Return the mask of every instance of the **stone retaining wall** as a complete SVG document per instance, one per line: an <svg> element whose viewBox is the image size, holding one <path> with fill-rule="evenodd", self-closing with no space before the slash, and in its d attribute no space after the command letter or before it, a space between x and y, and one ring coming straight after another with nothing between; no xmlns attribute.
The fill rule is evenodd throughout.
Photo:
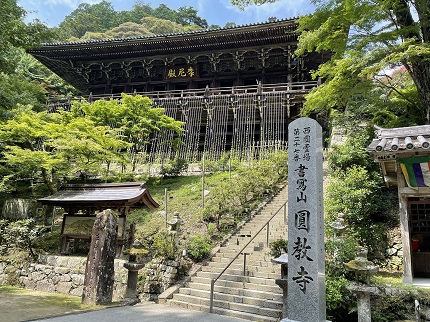
<svg viewBox="0 0 430 322"><path fill-rule="evenodd" d="M0 285L5 285L10 283L10 274L13 270L17 276L19 271L19 284L25 288L39 291L52 292L72 295L77 296L82 296L86 261L86 257L68 256L59 256L49 255L40 257L37 263L31 263L25 266L12 268L10 264L0 263ZM122 300L125 294L128 270L123 267L124 260L116 260L114 265L115 267L115 279L113 301L117 301Z"/></svg>
<svg viewBox="0 0 430 322"><path fill-rule="evenodd" d="M384 269L391 271L399 271L399 272L403 271L403 248L401 239L401 235L400 228L398 227L389 231L388 232L388 246L385 250L385 255L386 259L384 264L379 266Z"/></svg>
<svg viewBox="0 0 430 322"><path fill-rule="evenodd" d="M32 263L18 267L12 265L4 262L0 262L0 285L7 285L19 283L20 286L33 290L66 294L76 296L82 296L83 290L86 260L86 257L49 255L47 256L40 256L37 263ZM142 300L156 300L159 294L175 283L178 278L181 264L177 261L169 260L154 259L146 264L144 268L139 273L146 281L138 287L139 298ZM125 296L128 273L127 269L123 267L125 260L115 259L114 269L115 275L113 301L121 301Z"/></svg>
<svg viewBox="0 0 430 322"><path fill-rule="evenodd" d="M142 270L142 274L145 279L145 283L138 288L139 298L143 300L147 300L154 301L158 300L158 295L162 293L176 282L179 276L180 261L171 260L153 259L152 261L148 262Z"/></svg>

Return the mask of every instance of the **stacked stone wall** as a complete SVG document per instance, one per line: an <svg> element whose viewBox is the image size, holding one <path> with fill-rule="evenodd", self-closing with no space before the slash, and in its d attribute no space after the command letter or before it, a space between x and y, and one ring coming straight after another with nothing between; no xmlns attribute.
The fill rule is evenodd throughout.
<svg viewBox="0 0 430 322"><path fill-rule="evenodd" d="M388 246L385 250L385 258L386 258L385 262L380 265L380 267L389 271L403 271L403 248L401 239L401 235L400 228L397 228L392 230L388 231Z"/></svg>
<svg viewBox="0 0 430 322"><path fill-rule="evenodd" d="M139 298L143 300L149 300L154 301L158 299L158 295L174 284L178 279L180 274L179 273L181 265L179 261L171 260L165 260L156 258L146 264L142 271L142 275L145 281L138 289L138 293L140 293Z"/></svg>
<svg viewBox="0 0 430 322"><path fill-rule="evenodd" d="M32 263L18 267L12 265L4 262L0 262L0 285L7 285L19 283L20 286L33 290L65 294L76 296L82 296L83 292L86 258L74 256L58 256L50 255L40 257L37 263ZM158 295L174 284L180 276L181 264L179 261L171 260L153 259L147 263L139 273L144 282L139 284L138 288L139 298L142 300L157 300ZM115 271L113 301L121 301L125 296L128 272L123 266L126 261L124 260L115 259Z"/></svg>
<svg viewBox="0 0 430 322"><path fill-rule="evenodd" d="M82 296L83 291L86 257L66 256L58 256L50 255L40 257L37 263L33 263L20 267L14 267L10 264L4 263L0 263L0 285L9 285L11 280L10 276L11 272L18 276L20 286L33 290L57 293L66 294L76 296ZM113 301L118 301L123 299L125 293L128 271L123 266L125 261L116 259L115 262L115 277Z"/></svg>

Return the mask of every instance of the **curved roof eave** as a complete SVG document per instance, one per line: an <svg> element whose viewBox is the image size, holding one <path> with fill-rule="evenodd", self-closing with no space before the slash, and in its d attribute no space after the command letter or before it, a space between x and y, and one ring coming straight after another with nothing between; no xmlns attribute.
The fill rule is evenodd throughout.
<svg viewBox="0 0 430 322"><path fill-rule="evenodd" d="M96 207L100 209L112 207L121 207L132 206L136 204L142 204L151 209L157 208L159 205L153 199L146 188L145 183L125 183L121 184L104 184L82 185L68 185L62 186L56 194L43 198L37 200L43 204L64 207L83 207L87 208L92 207Z"/></svg>

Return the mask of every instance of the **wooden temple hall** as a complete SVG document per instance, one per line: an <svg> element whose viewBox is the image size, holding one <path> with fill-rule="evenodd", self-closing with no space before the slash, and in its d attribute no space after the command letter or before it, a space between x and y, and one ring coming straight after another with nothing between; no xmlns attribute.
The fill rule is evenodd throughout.
<svg viewBox="0 0 430 322"><path fill-rule="evenodd" d="M311 78L310 72L330 58L330 53L310 53L301 57L293 55L298 43L297 19L285 19L256 24L211 30L120 39L112 39L65 43L49 43L29 52L50 69L82 92L85 98L89 100L120 98L121 93L140 94L152 98L154 106L163 107L166 114L184 122L183 149L178 156L191 161L198 159L204 150L208 158L217 159L226 151L234 151L237 157L254 157L263 151L271 151L286 148L288 124L298 116L306 93L319 84ZM172 137L173 133L160 133L151 142L147 149L153 159L175 157L171 146L160 143Z"/></svg>

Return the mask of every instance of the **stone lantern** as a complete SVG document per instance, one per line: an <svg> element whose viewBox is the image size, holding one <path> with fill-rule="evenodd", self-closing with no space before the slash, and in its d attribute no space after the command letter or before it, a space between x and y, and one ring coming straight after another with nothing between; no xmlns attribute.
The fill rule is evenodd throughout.
<svg viewBox="0 0 430 322"><path fill-rule="evenodd" d="M172 218L168 221L167 222L168 226L168 230L169 232L173 237L175 241L176 245L178 245L179 237L181 230L180 228L183 222L183 220L179 217L179 213L177 212L175 212Z"/></svg>
<svg viewBox="0 0 430 322"><path fill-rule="evenodd" d="M282 314L282 318L286 318L287 316L287 309L288 287L288 255L289 254L285 253L279 256L279 257L272 259L273 264L274 263L281 264L281 278L279 279L275 279L275 283L283 290L283 303Z"/></svg>
<svg viewBox="0 0 430 322"><path fill-rule="evenodd" d="M125 304L132 305L138 303L139 301L136 290L137 290L138 271L143 268L145 264L142 261L142 256L148 253L148 251L141 248L141 243L137 240L135 240L129 252L129 262L123 263L124 267L128 270L128 276L125 296L124 301Z"/></svg>
<svg viewBox="0 0 430 322"><path fill-rule="evenodd" d="M330 224L330 227L332 227L334 231L334 239L335 239L341 236L341 235L345 230L347 227L347 226L343 217L344 215L343 213L339 213L338 216L338 218Z"/></svg>
<svg viewBox="0 0 430 322"><path fill-rule="evenodd" d="M333 229L333 235L334 251L333 256L336 261L337 264L340 264L337 260L339 248L339 242L341 241L341 237L344 231L346 230L347 226L343 217L345 215L342 213L338 213L338 218L328 225Z"/></svg>
<svg viewBox="0 0 430 322"><path fill-rule="evenodd" d="M370 287L370 274L375 274L380 268L372 262L367 260L367 249L363 247L360 247L354 260L344 264L349 271L355 272L355 283L348 286L349 290L356 294L357 298L358 322L371 322L371 318L370 295L378 293L377 287ZM360 283L359 279L360 275L364 275L366 283Z"/></svg>

